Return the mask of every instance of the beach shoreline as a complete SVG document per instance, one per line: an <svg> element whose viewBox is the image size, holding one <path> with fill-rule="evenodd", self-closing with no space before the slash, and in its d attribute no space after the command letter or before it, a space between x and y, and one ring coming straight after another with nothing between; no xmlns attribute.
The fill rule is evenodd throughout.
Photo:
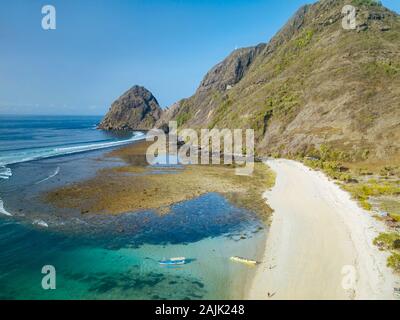
<svg viewBox="0 0 400 320"><path fill-rule="evenodd" d="M331 299L335 300L358 299L394 299L393 293L396 277L386 265L387 253L380 251L372 242L377 235L384 230L384 226L365 211L344 191L321 172L314 171L300 163L289 160L269 160L265 162L277 175L275 186L263 195L274 211L272 222L265 245L264 256L245 298L257 300L272 299L293 299L297 300L308 299Z"/></svg>

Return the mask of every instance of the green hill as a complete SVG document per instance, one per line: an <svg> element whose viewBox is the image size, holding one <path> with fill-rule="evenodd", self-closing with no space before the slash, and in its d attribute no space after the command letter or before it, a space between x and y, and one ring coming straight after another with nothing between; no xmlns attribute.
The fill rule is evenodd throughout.
<svg viewBox="0 0 400 320"><path fill-rule="evenodd" d="M180 127L203 128L253 128L256 133L256 143L259 154L310 155L322 145L330 150L333 157L348 161L391 161L400 159L400 16L373 1L361 0L351 1L323 0L300 8L288 22L269 43L237 50L209 71L192 97L181 100L163 114L157 125L172 119L177 120ZM345 30L342 26L342 7L350 2L357 8L355 30Z"/></svg>

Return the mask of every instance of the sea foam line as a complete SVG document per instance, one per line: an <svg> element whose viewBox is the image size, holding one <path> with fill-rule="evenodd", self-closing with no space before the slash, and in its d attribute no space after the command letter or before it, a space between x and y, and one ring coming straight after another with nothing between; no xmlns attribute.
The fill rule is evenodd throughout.
<svg viewBox="0 0 400 320"><path fill-rule="evenodd" d="M68 154L94 150L106 148L116 146L122 145L135 141L145 138L143 133L137 133L131 138L126 140L118 141L93 144L79 146L71 147L60 147L55 149L56 154L64 155Z"/></svg>
<svg viewBox="0 0 400 320"><path fill-rule="evenodd" d="M0 213L8 216L12 216L12 214L5 210L3 201L0 199Z"/></svg>
<svg viewBox="0 0 400 320"><path fill-rule="evenodd" d="M5 166L0 166L0 179L8 179L12 176L12 172L11 169Z"/></svg>
<svg viewBox="0 0 400 320"><path fill-rule="evenodd" d="M56 176L60 171L60 167L57 167L55 171L53 172L55 173L53 173L44 179L37 182L34 184L39 184L48 180Z"/></svg>
<svg viewBox="0 0 400 320"><path fill-rule="evenodd" d="M36 220L35 220L31 223L34 225L36 225L42 227L48 228L48 224L43 220L38 219Z"/></svg>

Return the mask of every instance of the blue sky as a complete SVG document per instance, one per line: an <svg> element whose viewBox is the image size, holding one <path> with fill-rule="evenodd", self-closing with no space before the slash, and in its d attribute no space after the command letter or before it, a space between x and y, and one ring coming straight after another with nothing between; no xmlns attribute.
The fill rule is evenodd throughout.
<svg viewBox="0 0 400 320"><path fill-rule="evenodd" d="M237 47L249 46L268 41L302 4L315 2L308 0L275 1L271 0L233 0L227 1L213 0L170 0L84 0L49 0L45 1L29 0L10 1L1 2L0 17L0 113L23 114L104 114L113 100L136 83L143 85L153 92L161 106L165 107L182 98L192 95L205 73ZM55 5L57 12L57 30L45 32L41 27L41 7L47 4ZM400 13L400 0L383 0L384 5Z"/></svg>

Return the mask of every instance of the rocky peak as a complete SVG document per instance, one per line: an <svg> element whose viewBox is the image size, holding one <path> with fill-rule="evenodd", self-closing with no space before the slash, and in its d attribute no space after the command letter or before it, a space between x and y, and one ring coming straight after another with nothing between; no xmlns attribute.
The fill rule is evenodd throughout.
<svg viewBox="0 0 400 320"><path fill-rule="evenodd" d="M141 86L135 85L114 102L113 102L109 111L102 121L99 126L100 129L111 130L148 130L154 127L155 123L160 118L162 111L156 99L150 91Z"/></svg>
<svg viewBox="0 0 400 320"><path fill-rule="evenodd" d="M288 41L303 27L305 23L306 15L310 9L311 5L305 5L298 9L297 11L293 16L284 26L270 41L266 47L263 54L268 55L274 52L276 48L280 46L284 43Z"/></svg>
<svg viewBox="0 0 400 320"><path fill-rule="evenodd" d="M252 47L238 49L234 51L223 61L212 68L206 75L198 88L198 92L202 92L212 90L214 89L221 92L230 89L241 80L248 70L250 66L259 53L265 48L265 44L259 44L259 45Z"/></svg>
<svg viewBox="0 0 400 320"><path fill-rule="evenodd" d="M398 15L384 7L379 1L371 0L322 0L310 5L305 5L301 7L283 27L271 40L267 45L263 53L264 56L267 56L275 51L279 47L286 43L301 33L304 29L311 28L317 31L323 29L327 26L337 23L341 23L343 17L342 8L346 5L353 5L356 9L356 22L358 31L364 31L370 28L382 31L387 31L391 29L387 22L398 17Z"/></svg>

